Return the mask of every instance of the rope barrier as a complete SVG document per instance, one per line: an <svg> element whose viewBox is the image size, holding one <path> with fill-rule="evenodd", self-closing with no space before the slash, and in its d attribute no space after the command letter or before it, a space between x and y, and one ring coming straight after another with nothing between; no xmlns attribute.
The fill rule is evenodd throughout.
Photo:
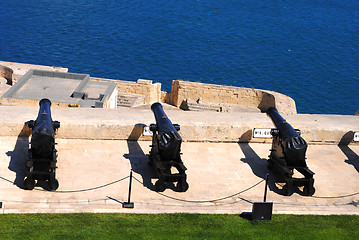
<svg viewBox="0 0 359 240"><path fill-rule="evenodd" d="M30 201L10 200L0 200L0 202L12 203L16 203L33 204L75 204L73 203L82 204L82 203L86 204L90 202L93 202L104 201L108 199L106 198L102 199L98 199L90 200L91 199L85 200L76 200L76 199L73 201L65 201L61 202L61 201L44 202L40 201L41 202Z"/></svg>
<svg viewBox="0 0 359 240"><path fill-rule="evenodd" d="M359 192L355 193L349 194L346 195L334 196L307 196L309 197L316 198L325 199L329 199L342 198L358 195L359 193Z"/></svg>
<svg viewBox="0 0 359 240"><path fill-rule="evenodd" d="M211 200L188 200L176 198L162 193L156 192L156 193L160 195L168 198L174 200L183 202L194 203L201 203L214 202L224 200L235 196L245 192L253 188L263 182L265 180L261 180L255 184L243 190L228 196L223 197ZM137 182L143 185L143 182L142 182L135 177L133 177ZM249 200L244 200L251 203L253 203L253 202Z"/></svg>
<svg viewBox="0 0 359 240"><path fill-rule="evenodd" d="M106 184L95 187L85 189L75 190L69 190L55 191L56 194L56 192L59 193L66 193L81 192L94 190L106 187L107 186L120 182L130 177L128 176L122 178ZM42 190L40 191L44 191L46 190Z"/></svg>
<svg viewBox="0 0 359 240"><path fill-rule="evenodd" d="M107 186L120 182L130 177L128 176L122 178L109 183L94 187L90 188L83 189L77 190L70 190L54 191L51 193L69 193L82 192L94 190L106 187ZM11 183L14 184L14 182L5 178L4 178L0 176L1 179L3 180ZM39 191L43 191L48 192L47 190L39 189L33 189Z"/></svg>
<svg viewBox="0 0 359 240"><path fill-rule="evenodd" d="M243 190L227 196L215 199L209 200L187 200L174 197L159 192L155 192L158 194L164 197L177 201L185 202L190 203L202 203L215 202L231 198L238 195L250 190L251 189L255 187L264 181L265 180L260 180L260 181L249 187ZM90 188L75 190L67 190L55 191L51 193L72 193L90 191L106 187L113 184L123 181L130 177L131 176L127 176L109 183L94 187ZM355 193L350 194L335 196L305 196L308 197L320 199L336 199L349 197L357 195L359 195L359 191ZM14 184L14 182L1 176L0 175L0 179L1 179L10 183ZM142 185L143 185L143 182L138 179L134 176L133 177L136 181ZM240 199L242 200L251 203L253 203L253 201L242 198ZM31 202L12 201L12 202L31 203ZM48 191L41 189L36 189L34 190L41 191ZM104 200L106 199L102 199L100 200ZM52 203L56 203L58 202L54 202Z"/></svg>
<svg viewBox="0 0 359 240"><path fill-rule="evenodd" d="M3 180L11 183L14 184L14 182L12 181L7 179L0 176L1 179Z"/></svg>

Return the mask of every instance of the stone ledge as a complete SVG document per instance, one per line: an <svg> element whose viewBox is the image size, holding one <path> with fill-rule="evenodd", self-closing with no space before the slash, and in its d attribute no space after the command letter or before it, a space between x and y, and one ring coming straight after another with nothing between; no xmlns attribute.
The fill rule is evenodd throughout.
<svg viewBox="0 0 359 240"><path fill-rule="evenodd" d="M57 138L68 139L114 139L123 140L127 139L136 140L150 140L150 137L143 137L142 132L143 126L156 122L154 116L150 109L124 109L122 108L113 110L107 109L58 108L52 107L52 119L61 122L61 126L57 133ZM180 134L182 135L184 141L205 142L254 142L267 143L272 141L269 139L260 139L252 138L252 134L253 128L275 128L270 118L263 113L243 113L239 112L231 113L203 112L196 112L172 110L166 110L166 113L173 123L180 124L181 128ZM337 144L350 131L359 131L359 118L355 116L307 114L281 114L293 127L301 130L303 138L309 143L318 144ZM0 106L0 110L2 113L0 117L0 136L8 136L29 135L29 129L24 126L24 122L36 118L38 113L38 107L10 106Z"/></svg>

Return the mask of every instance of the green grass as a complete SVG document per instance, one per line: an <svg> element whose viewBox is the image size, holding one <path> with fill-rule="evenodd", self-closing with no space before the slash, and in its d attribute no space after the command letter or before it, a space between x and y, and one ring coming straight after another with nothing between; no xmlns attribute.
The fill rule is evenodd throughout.
<svg viewBox="0 0 359 240"><path fill-rule="evenodd" d="M359 239L359 216L345 215L319 216L315 215L274 215L271 222L253 222L243 219L237 215L179 214L102 214L80 213L78 214L8 214L0 215L0 239L117 239L240 239L338 239Z"/></svg>

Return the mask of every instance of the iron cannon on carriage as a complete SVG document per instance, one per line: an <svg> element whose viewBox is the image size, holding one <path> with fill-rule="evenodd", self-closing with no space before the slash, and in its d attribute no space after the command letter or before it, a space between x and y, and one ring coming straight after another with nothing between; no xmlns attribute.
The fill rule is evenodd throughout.
<svg viewBox="0 0 359 240"><path fill-rule="evenodd" d="M52 102L48 99L42 99L39 103L40 108L36 120L31 120L25 123L32 131L30 146L28 152L28 159L26 163L27 172L24 181L24 189L31 190L35 187L36 181L44 181L46 185L45 189L52 191L57 189L59 185L58 181L55 176L57 159L57 151L55 148L55 132L60 126L60 122L52 120L50 108Z"/></svg>
<svg viewBox="0 0 359 240"><path fill-rule="evenodd" d="M149 130L153 132L151 149L149 157L150 163L154 168L159 178L155 184L155 191L164 191L166 188L168 183L176 183L176 190L183 192L189 188L187 181L187 176L185 172L187 169L184 165L181 159L181 147L182 139L178 132L180 130L180 126L172 123L165 113L161 104L159 103L154 103L151 107L156 120L156 124L151 124Z"/></svg>
<svg viewBox="0 0 359 240"><path fill-rule="evenodd" d="M272 147L268 162L268 169L276 173L283 178L286 183L283 188L285 195L290 195L294 192L295 188L303 187L302 191L303 195L309 196L314 194L315 190L313 177L314 173L308 167L306 163L306 153L308 145L306 141L300 136L301 134L300 130L293 128L278 112L276 108L273 107L268 109L266 113L272 120L277 129L270 130L273 137ZM293 178L294 170L296 170L304 176L301 178Z"/></svg>

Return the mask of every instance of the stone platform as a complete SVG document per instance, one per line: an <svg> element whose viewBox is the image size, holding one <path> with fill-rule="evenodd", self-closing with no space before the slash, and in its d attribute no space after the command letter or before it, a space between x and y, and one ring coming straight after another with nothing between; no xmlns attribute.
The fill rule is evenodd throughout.
<svg viewBox="0 0 359 240"><path fill-rule="evenodd" d="M1 213L41 213L101 212L162 213L182 212L201 213L230 213L235 214L251 211L253 202L263 200L264 180L266 172L266 161L271 145L258 143L230 143L186 142L182 144L182 159L187 168L188 182L190 186L187 192L176 192L172 185L162 193L158 193L153 190L156 177L152 169L148 164L149 141L97 140L71 139L57 139L59 153L57 175L60 185L56 192L45 191L40 185L31 191L21 189L28 145L28 138L19 137L0 137L0 200L2 204ZM290 196L283 196L280 189L282 184L275 184L271 174L267 201L274 201L273 213L300 214L359 214L359 145L340 147L333 145L310 145L307 154L307 164L314 173L316 193L312 197L302 196L298 192ZM127 201L130 168L134 170L131 200L135 205L134 209L124 209L121 204ZM207 202L221 198L225 199Z"/></svg>
<svg viewBox="0 0 359 240"><path fill-rule="evenodd" d="M143 126L154 123L154 117L150 109L136 109L120 108L116 110L96 109L52 108L52 118L61 122L56 138L59 153L57 175L60 185L56 192L47 192L39 185L32 191L22 190L30 131L23 123L37 117L38 107L0 106L0 191L1 213L65 212L127 212L150 213L178 212L215 213L238 213L251 211L253 201L263 201L264 179L267 171L266 166L271 147L270 140L252 138L253 127L274 127L269 117L262 113L239 113L191 112L175 110L170 106L164 105L166 113L173 123L181 124L181 134L184 141L182 145L182 159L187 169L189 188L185 193L176 192L173 185L161 194L153 191L156 175L148 164L148 154L150 150L151 138L142 136ZM319 214L359 214L359 143L337 146L350 131L359 131L359 118L355 116L282 114L292 126L301 130L303 138L310 144L307 153L307 164L314 174L316 192L313 197L302 196L299 191L291 196L283 196L281 189L282 184L275 183L271 174L267 200L274 202L274 213ZM135 203L135 209L124 209L121 204L127 201L128 193L129 175L132 168L134 173L131 201Z"/></svg>

